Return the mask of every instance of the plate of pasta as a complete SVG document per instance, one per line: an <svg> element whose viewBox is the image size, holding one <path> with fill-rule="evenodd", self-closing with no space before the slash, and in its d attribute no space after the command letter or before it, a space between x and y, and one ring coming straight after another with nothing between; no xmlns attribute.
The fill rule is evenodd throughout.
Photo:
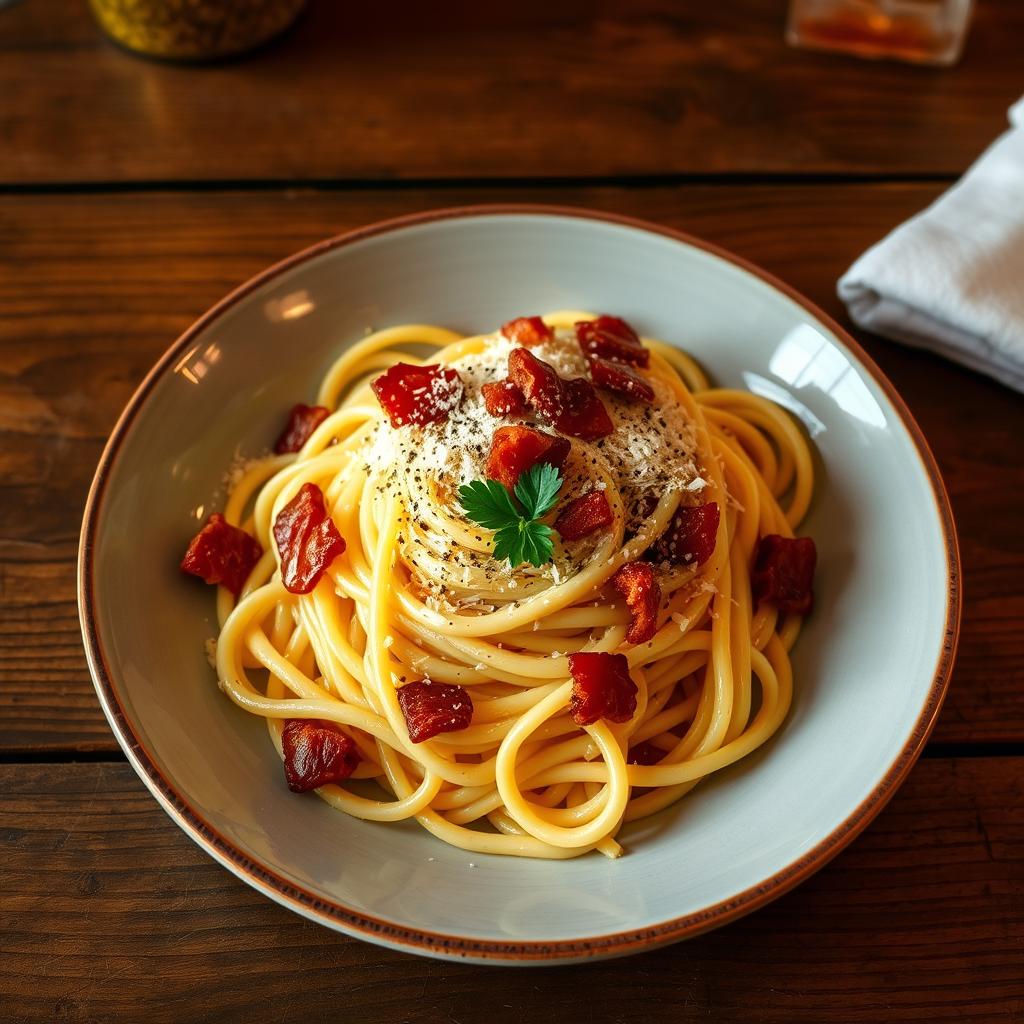
<svg viewBox="0 0 1024 1024"><path fill-rule="evenodd" d="M901 399L853 340L791 290L735 257L666 228L582 210L491 207L440 211L373 226L325 242L269 269L221 302L177 341L138 389L105 449L87 505L80 553L79 596L86 650L101 704L132 765L172 818L211 855L259 891L315 921L374 942L425 955L504 962L554 962L620 955L693 935L758 907L822 866L873 818L911 767L931 729L949 679L960 616L958 550L949 505L935 462Z"/></svg>

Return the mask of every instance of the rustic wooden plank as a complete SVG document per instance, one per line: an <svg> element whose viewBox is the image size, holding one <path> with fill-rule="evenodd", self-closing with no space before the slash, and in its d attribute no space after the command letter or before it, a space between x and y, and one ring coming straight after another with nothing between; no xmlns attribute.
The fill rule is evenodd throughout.
<svg viewBox="0 0 1024 1024"><path fill-rule="evenodd" d="M428 207L510 198L507 190L462 191L135 194L119 196L0 198L0 751L113 749L114 742L96 704L81 651L74 602L74 558L82 504L103 440L133 388L159 354L191 320L237 283L264 266L328 234L384 217ZM968 598L958 669L935 738L948 742L1024 741L1024 562L1019 509L1010 496L1024 492L1024 403L1008 390L930 356L866 337L865 343L899 387L929 436L948 479L960 528ZM901 185L785 186L516 191L514 197L528 201L563 201L642 216L703 235L769 267L840 317L834 280L856 254L935 195L939 186Z"/></svg>
<svg viewBox="0 0 1024 1024"><path fill-rule="evenodd" d="M7 1021L145 1019L153 1024L192 1019L201 992L204 1020L358 1020L363 1024L478 1020L481 1005L493 1023L543 1020L764 1022L768 1024L1019 1019L1024 1012L1024 759L923 760L887 810L848 851L797 890L746 919L683 944L598 966L508 969L436 962L378 949L303 921L253 892L194 847L163 814L125 764L0 766L2 864L0 982Z"/></svg>
<svg viewBox="0 0 1024 1024"><path fill-rule="evenodd" d="M345 4L314 0L305 18L277 44L239 61L196 69L135 59L105 41L81 0L24 4L0 11L0 183L264 179L286 180L686 174L697 172L958 173L1005 125L1005 109L1021 93L1019 40L1024 32L1024 6L1015 0L989 0L979 5L964 61L953 69L935 70L794 51L784 44L781 0L678 4L668 0L613 0L554 4L531 0L514 4Z"/></svg>

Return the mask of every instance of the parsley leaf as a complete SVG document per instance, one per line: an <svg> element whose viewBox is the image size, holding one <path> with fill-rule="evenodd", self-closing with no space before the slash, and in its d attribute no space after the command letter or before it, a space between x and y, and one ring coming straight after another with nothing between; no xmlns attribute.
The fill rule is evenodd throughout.
<svg viewBox="0 0 1024 1024"><path fill-rule="evenodd" d="M461 506L471 520L488 529L497 530L516 522L522 516L507 488L496 480L476 480L459 488L459 497Z"/></svg>
<svg viewBox="0 0 1024 1024"><path fill-rule="evenodd" d="M551 560L555 531L545 524L534 521L527 524L521 535L521 544L520 553L522 561L528 562L537 567L544 565Z"/></svg>
<svg viewBox="0 0 1024 1024"><path fill-rule="evenodd" d="M555 506L562 481L559 472L554 466L546 463L538 463L520 477L515 487L515 495L525 508L527 516L531 519L540 519Z"/></svg>
<svg viewBox="0 0 1024 1024"><path fill-rule="evenodd" d="M555 533L550 527L537 521L530 521L520 518L516 524L508 526L495 533L493 554L496 559L507 559L514 566L527 562L539 568L550 561L553 551L553 540Z"/></svg>
<svg viewBox="0 0 1024 1024"><path fill-rule="evenodd" d="M493 558L508 560L512 567L528 562L538 568L551 560L555 531L539 520L554 507L563 480L555 467L542 463L534 466L520 477L513 496L503 484L493 480L476 480L459 488L459 502L469 519L494 532Z"/></svg>
<svg viewBox="0 0 1024 1024"><path fill-rule="evenodd" d="M498 560L507 559L512 562L513 554L517 552L520 543L521 531L518 523L502 529L495 533L494 540L493 556ZM523 560L520 558L512 564L519 564Z"/></svg>

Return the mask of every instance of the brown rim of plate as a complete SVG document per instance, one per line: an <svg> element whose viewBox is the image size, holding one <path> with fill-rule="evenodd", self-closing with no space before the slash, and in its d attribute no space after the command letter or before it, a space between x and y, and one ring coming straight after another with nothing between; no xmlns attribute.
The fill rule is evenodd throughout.
<svg viewBox="0 0 1024 1024"><path fill-rule="evenodd" d="M719 247L680 232L631 217L580 208L529 204L499 204L440 209L386 220L324 240L273 265L234 290L200 318L167 350L136 390L116 424L102 454L86 501L78 563L78 597L85 651L100 703L130 763L173 820L215 859L259 891L308 918L360 938L418 954L496 962L552 962L627 955L690 937L738 918L792 889L846 847L880 812L911 769L932 730L947 689L957 648L962 603L958 543L948 496L936 462L922 432L896 390L862 347L840 326L799 293L759 267ZM743 269L790 298L829 329L853 353L889 399L911 437L930 481L944 536L948 580L945 631L932 682L911 734L875 789L840 825L803 856L761 883L709 907L646 928L576 940L525 942L485 941L409 928L365 915L311 893L251 859L211 826L166 779L132 727L116 692L95 621L93 546L105 487L119 449L152 388L197 336L245 297L280 274L326 252L366 238L433 221L493 215L570 217L619 225L666 237L712 254Z"/></svg>

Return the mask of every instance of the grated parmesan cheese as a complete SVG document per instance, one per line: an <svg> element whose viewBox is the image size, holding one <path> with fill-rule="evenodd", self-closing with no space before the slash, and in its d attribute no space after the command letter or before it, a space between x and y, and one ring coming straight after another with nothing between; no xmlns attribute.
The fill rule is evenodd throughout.
<svg viewBox="0 0 1024 1024"><path fill-rule="evenodd" d="M519 345L498 333L488 336L482 351L457 359L450 365L459 373L463 387L459 404L444 421L393 429L383 416L374 427L361 454L367 471L378 487L401 483L411 523L399 536L402 553L425 595L424 602L433 612L458 611L478 587L501 593L546 580L557 585L578 573L592 552L595 541L556 546L554 561L538 569L531 566L512 567L439 534L436 523L428 522L417 502L440 505L456 519L463 520L457 497L459 486L483 478L492 436L499 426L520 422L551 432L554 428L532 412L513 418L496 418L487 411L482 392L482 385L507 378L509 354ZM696 437L684 411L665 384L649 379L655 391L655 403L631 402L603 389L600 396L617 427L611 435L588 442L572 437L572 455L567 463L562 498L567 501L605 483L594 479L594 464L614 480L627 510L627 530L633 530L649 513L644 500L674 490L693 493L706 486L696 461ZM571 329L559 328L552 339L532 348L536 356L552 365L563 378L589 377L589 366ZM486 530L477 539L486 540Z"/></svg>

